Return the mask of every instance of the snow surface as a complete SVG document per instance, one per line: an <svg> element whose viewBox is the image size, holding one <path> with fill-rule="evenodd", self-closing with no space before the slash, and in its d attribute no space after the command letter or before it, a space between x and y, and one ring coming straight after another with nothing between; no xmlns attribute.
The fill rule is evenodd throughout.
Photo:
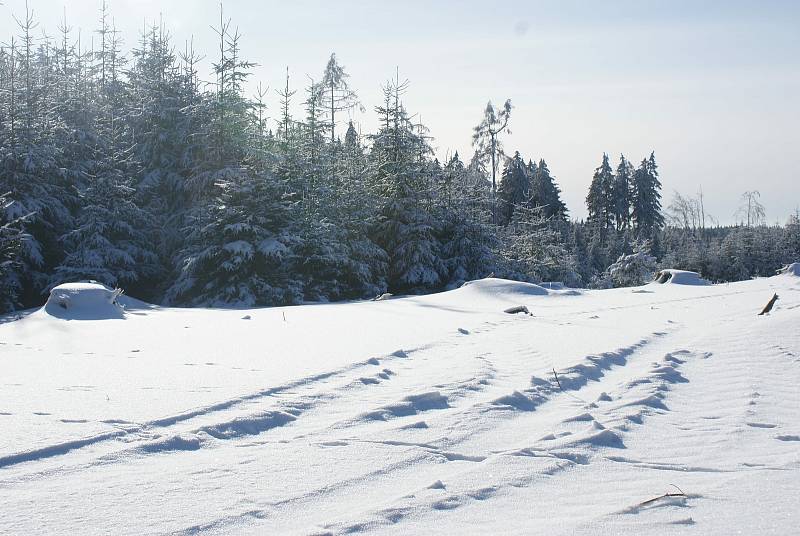
<svg viewBox="0 0 800 536"><path fill-rule="evenodd" d="M106 301L111 290L87 284L65 286L51 301L68 297L68 309L52 304L0 327L0 534L617 534L792 534L800 522L797 500L800 451L800 278L783 276L724 285L658 285L602 291L553 290L494 278L435 295L365 302L247 310L166 309L120 297L121 308ZM757 315L774 292L781 297L770 315ZM534 316L503 314L503 309L525 305ZM98 307L116 316L87 321Z"/></svg>

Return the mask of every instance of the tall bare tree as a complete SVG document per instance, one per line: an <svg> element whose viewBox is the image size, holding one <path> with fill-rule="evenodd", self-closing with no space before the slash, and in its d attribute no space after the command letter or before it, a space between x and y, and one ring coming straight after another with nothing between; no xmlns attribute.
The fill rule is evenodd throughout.
<svg viewBox="0 0 800 536"><path fill-rule="evenodd" d="M746 221L747 226L757 225L763 223L765 219L765 208L760 202L760 192L756 190L744 192L741 198L741 204L735 215Z"/></svg>
<svg viewBox="0 0 800 536"><path fill-rule="evenodd" d="M503 131L510 133L508 126L512 107L511 100L507 99L501 109L496 108L490 100L487 104L482 122L474 128L473 144L481 154L489 153L491 161L492 179L492 198L493 222L495 208L497 187L496 178L499 156L502 152L502 146L499 140L499 136Z"/></svg>
<svg viewBox="0 0 800 536"><path fill-rule="evenodd" d="M357 95L349 86L347 80L349 76L338 62L335 53L332 53L326 67L322 79L316 87L316 94L330 119L330 142L335 143L335 119L337 112L348 111L360 106Z"/></svg>

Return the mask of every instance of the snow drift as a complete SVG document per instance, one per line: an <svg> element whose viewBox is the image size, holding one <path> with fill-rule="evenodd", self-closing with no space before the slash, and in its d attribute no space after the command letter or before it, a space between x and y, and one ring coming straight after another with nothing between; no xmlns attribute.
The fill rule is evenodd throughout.
<svg viewBox="0 0 800 536"><path fill-rule="evenodd" d="M58 285L52 289L44 308L45 312L51 316L64 319L85 320L124 319L124 311L118 300L122 292L120 289L111 289L97 282L91 281L87 282L69 283Z"/></svg>
<svg viewBox="0 0 800 536"><path fill-rule="evenodd" d="M548 290L540 286L535 284L496 278L486 278L478 280L466 282L462 287L476 293L495 295L539 296L548 294Z"/></svg>
<svg viewBox="0 0 800 536"><path fill-rule="evenodd" d="M710 282L700 277L698 273L689 271L670 269L665 269L656 273L654 282L660 284L692 285L695 286L710 285Z"/></svg>

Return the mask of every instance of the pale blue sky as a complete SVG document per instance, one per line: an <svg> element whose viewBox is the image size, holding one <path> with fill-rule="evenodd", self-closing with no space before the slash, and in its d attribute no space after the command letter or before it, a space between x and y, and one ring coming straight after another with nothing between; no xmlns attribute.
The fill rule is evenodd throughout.
<svg viewBox="0 0 800 536"><path fill-rule="evenodd" d="M394 74L395 66L412 83L406 99L409 110L419 115L431 130L439 156L455 150L468 157L472 131L488 98L499 103L510 97L515 106L506 150L520 150L527 158L545 158L560 184L573 217L585 215L584 200L591 176L605 150L617 160L620 151L636 162L655 149L667 204L674 189L690 195L702 184L710 213L723 222L731 222L742 191L759 188L770 222L783 221L800 203L800 190L795 162L800 144L800 1L513 1L481 2L280 1L227 0L225 12L240 29L244 56L260 64L251 79L278 89L287 64L297 89L306 83L306 75L319 76L331 51L337 53L368 111L354 116L366 132L376 125L372 107L380 101L380 83ZM133 43L144 19L155 20L160 13L179 46L193 34L197 49L213 54L214 35L209 26L219 17L217 0L109 0L111 11L127 43ZM87 32L94 29L100 0L28 0L43 28L53 35L65 4L69 23ZM0 0L0 39L5 40L14 27L10 14L24 12L24 0ZM277 116L277 98L273 98L271 109Z"/></svg>

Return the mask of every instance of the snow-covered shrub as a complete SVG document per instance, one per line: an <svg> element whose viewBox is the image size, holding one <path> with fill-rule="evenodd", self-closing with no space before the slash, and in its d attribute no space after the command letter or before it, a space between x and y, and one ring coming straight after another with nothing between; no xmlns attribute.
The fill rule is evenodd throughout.
<svg viewBox="0 0 800 536"><path fill-rule="evenodd" d="M638 286L646 283L651 280L656 268L656 259L641 247L637 251L631 254L620 256L617 261L608 268L607 272L612 282L614 287L619 287Z"/></svg>

